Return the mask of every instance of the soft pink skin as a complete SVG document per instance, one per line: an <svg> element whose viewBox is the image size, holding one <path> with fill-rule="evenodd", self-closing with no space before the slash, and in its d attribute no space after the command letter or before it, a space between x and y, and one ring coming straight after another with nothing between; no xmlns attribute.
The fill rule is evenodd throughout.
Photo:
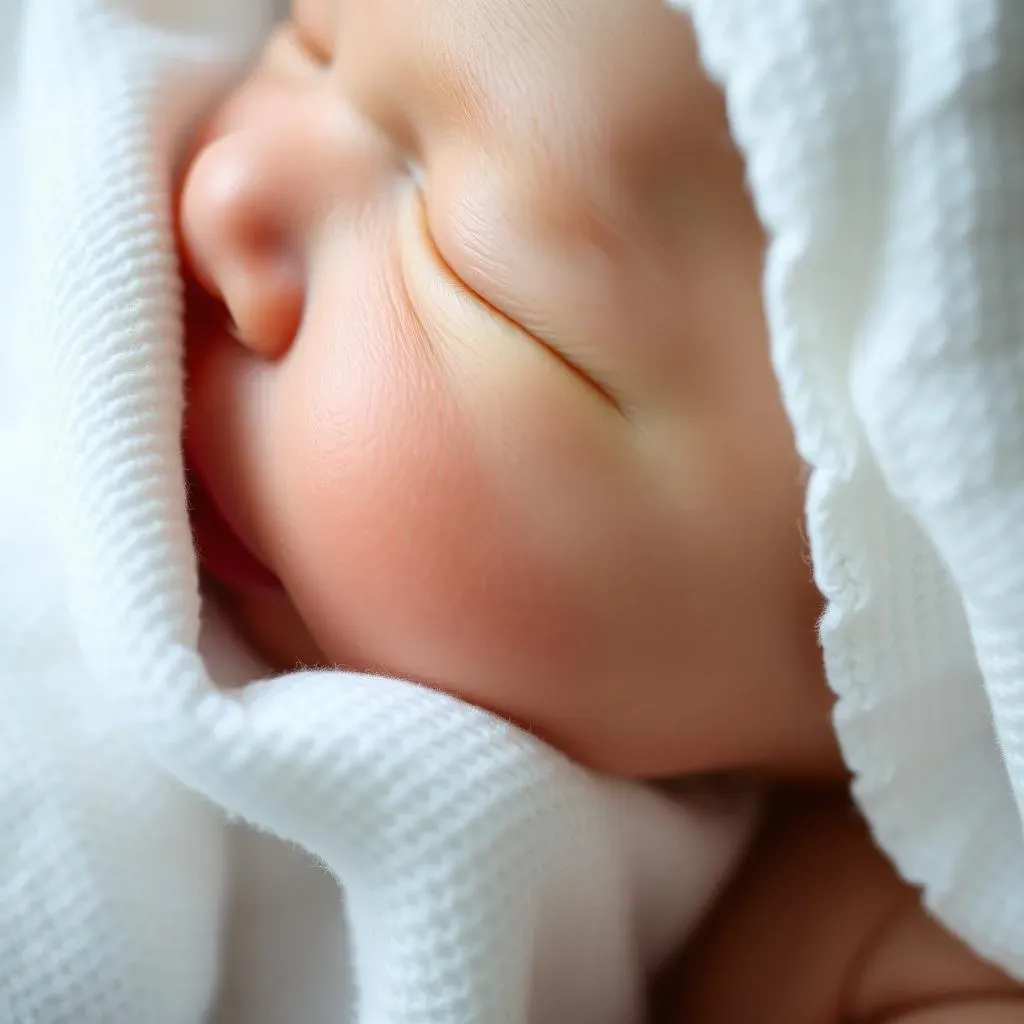
<svg viewBox="0 0 1024 1024"><path fill-rule="evenodd" d="M282 668L303 660L383 671L438 686L508 716L597 768L637 777L741 767L814 774L838 770L814 632L819 608L801 538L802 475L769 365L760 298L762 235L743 187L743 166L728 141L721 99L702 74L687 23L656 0L537 0L523 6L478 0L381 0L337 3L301 2L246 80L217 108L200 134L182 182L180 228L189 272L228 306L238 337L192 305L187 450L227 520L283 583L285 593L235 586L224 597L255 642Z"/></svg>

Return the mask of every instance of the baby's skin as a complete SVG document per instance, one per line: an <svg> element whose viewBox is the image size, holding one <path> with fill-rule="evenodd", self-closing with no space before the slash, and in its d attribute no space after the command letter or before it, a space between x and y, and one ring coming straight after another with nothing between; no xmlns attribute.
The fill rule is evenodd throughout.
<svg viewBox="0 0 1024 1024"><path fill-rule="evenodd" d="M842 779L815 630L819 608L800 529L804 478L770 367L760 288L764 241L729 134L721 95L703 75L689 23L658 0L297 0L255 66L204 120L180 175L179 230L188 286L186 455L193 479L193 527L212 591L274 668L325 664L401 676L443 689L513 720L591 767L622 776L653 779L707 772L752 772L777 778ZM814 871L786 869L805 856L789 816L756 852L732 899L692 953L701 970L682 970L671 1001L689 1022L1024 1021L988 997L1016 990L937 927L842 812L814 807L804 826L849 837L821 847ZM792 909L837 953L827 966L795 955L763 980L756 1009L737 1008L735 983L781 945L773 926ZM899 903L900 914L834 914L823 897L854 884L858 909ZM843 874L850 855L871 869Z"/></svg>
<svg viewBox="0 0 1024 1024"><path fill-rule="evenodd" d="M719 94L702 77L688 23L657 0L515 3L504 0L366 0L305 3L269 44L261 64L208 121L181 191L182 231L187 260L197 280L227 305L237 340L218 309L192 302L187 453L209 496L284 589L233 587L235 609L277 667L302 659L384 672L438 686L512 718L593 767L642 778L742 766L814 771L835 760L815 633L819 604L802 551L802 473L772 378L760 302L761 230L743 191L743 166L729 142Z"/></svg>

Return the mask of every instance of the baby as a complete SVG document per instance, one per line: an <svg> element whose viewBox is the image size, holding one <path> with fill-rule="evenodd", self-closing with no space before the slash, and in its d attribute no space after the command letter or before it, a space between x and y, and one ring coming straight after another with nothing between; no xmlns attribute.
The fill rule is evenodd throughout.
<svg viewBox="0 0 1024 1024"><path fill-rule="evenodd" d="M718 91L705 77L687 20L658 1L297 0L254 70L206 120L182 173L179 228L188 276L186 453L193 480L193 527L211 588L245 635L276 668L326 664L416 679L506 716L595 770L653 781L714 771L831 782L844 778L815 631L822 604L809 574L802 533L803 474L769 361L761 288L764 241ZM1024 993L934 924L835 796L780 811L735 890L667 995L666 1019L715 1022L944 1021L999 1022L1024 1019Z"/></svg>

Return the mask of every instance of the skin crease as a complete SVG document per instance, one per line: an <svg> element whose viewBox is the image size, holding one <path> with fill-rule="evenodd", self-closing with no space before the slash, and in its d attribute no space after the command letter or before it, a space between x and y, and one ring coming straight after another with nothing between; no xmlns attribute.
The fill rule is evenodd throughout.
<svg viewBox="0 0 1024 1024"><path fill-rule="evenodd" d="M533 0L528 6L487 0L301 0L245 80L210 113L185 164L179 191L179 228L188 288L186 455L214 503L244 542L281 581L283 589L208 585L274 668L329 664L414 678L506 715L595 769L651 779L712 771L753 771L779 777L842 778L814 629L820 610L801 536L803 476L772 375L759 290L764 241L728 131L721 95L703 76L688 23L657 0ZM1011 985L940 931L834 798L777 814L733 894L674 975L658 1019L703 1023L775 1019L789 1023L1010 1021L987 997ZM782 935L771 929L782 907L803 925ZM759 1001L744 1008L735 999L745 977ZM766 947L778 955L779 970L758 972ZM805 1001L788 1002L796 967Z"/></svg>
<svg viewBox="0 0 1024 1024"><path fill-rule="evenodd" d="M733 1024L746 1021L769 1024L1012 1024L1024 1020L1024 1002L1016 985L991 966L980 961L922 911L917 893L899 881L848 802L826 788L791 793L780 800L741 874L694 943L664 976L655 997L658 1024Z"/></svg>

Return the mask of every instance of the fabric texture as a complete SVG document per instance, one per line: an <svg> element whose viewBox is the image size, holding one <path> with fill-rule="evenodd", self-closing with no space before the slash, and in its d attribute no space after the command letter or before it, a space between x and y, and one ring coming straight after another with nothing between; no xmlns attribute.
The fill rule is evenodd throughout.
<svg viewBox="0 0 1024 1024"><path fill-rule="evenodd" d="M1013 0L772 0L689 0L707 65L726 89L734 133L747 158L750 185L769 238L765 287L774 361L800 451L811 468L806 510L816 580L828 602L820 630L828 674L838 697L836 725L860 802L878 841L908 880L921 885L933 913L980 952L1024 980L1024 399L1024 5Z"/></svg>
<svg viewBox="0 0 1024 1024"><path fill-rule="evenodd" d="M308 1024L629 1023L641 1019L644 975L682 939L741 850L753 815L750 801L717 811L590 775L509 724L443 695L397 680L323 671L270 678L200 595L188 521L179 438L183 404L181 287L174 253L170 208L173 167L192 123L260 40L274 11L256 0L29 0L25 14L19 94L22 175L19 309L9 354L28 413L5 422L0 448L0 1021L13 1024L195 1024L206 1020Z"/></svg>

